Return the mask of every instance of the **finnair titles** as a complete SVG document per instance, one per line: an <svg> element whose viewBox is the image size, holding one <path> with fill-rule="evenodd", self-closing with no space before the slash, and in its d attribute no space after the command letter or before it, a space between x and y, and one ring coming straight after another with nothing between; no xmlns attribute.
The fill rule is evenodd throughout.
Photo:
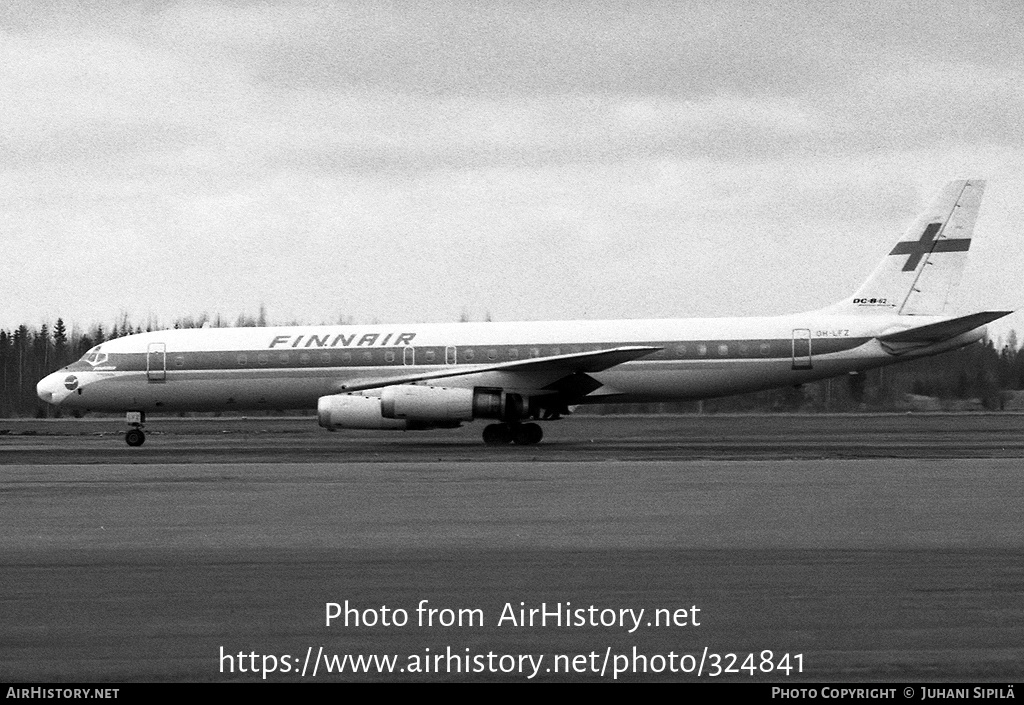
<svg viewBox="0 0 1024 705"><path fill-rule="evenodd" d="M303 347L308 348L312 347L321 348L376 346L385 347L390 343L395 347L411 345L417 333L413 332L397 333L388 332L384 334L378 333L356 333L320 334L279 335L274 337L270 343L269 348L284 347L298 348L305 341Z"/></svg>

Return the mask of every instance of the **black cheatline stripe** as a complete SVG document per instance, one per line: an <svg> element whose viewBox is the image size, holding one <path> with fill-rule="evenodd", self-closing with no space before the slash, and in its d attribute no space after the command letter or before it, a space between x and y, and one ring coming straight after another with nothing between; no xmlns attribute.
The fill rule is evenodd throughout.
<svg viewBox="0 0 1024 705"><path fill-rule="evenodd" d="M549 356L598 351L627 346L646 346L663 348L637 361L682 361L772 359L791 359L793 342L791 338L735 340L621 342L617 343L523 344L456 346L458 364L496 364L500 362L525 361ZM381 348L265 350L166 352L166 371L287 369L292 370L331 368L404 367L404 347ZM852 349L865 343L870 337L812 338L812 354L818 356ZM148 354L141 353L111 353L107 366L116 366L116 371L146 371ZM445 367L445 346L415 346L415 367ZM511 350L517 351L516 357L508 357ZM529 355L534 348L541 354ZM428 359L428 352L434 352L432 359Z"/></svg>

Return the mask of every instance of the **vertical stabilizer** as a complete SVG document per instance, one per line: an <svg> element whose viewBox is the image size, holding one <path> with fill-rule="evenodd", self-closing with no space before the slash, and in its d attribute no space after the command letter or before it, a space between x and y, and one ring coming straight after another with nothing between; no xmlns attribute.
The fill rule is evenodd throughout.
<svg viewBox="0 0 1024 705"><path fill-rule="evenodd" d="M839 304L836 309L844 313L878 314L887 312L902 315L945 315L953 310L952 300L964 268L984 188L985 181L971 179L950 182L913 224L867 280L851 298Z"/></svg>

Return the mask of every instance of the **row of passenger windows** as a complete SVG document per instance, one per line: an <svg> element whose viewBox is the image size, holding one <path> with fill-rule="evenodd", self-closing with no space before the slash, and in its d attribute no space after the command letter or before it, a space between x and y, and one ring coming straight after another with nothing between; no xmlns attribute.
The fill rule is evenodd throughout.
<svg viewBox="0 0 1024 705"><path fill-rule="evenodd" d="M678 357L686 357L695 355L699 357L706 357L712 355L723 357L729 356L730 354L742 357L760 356L767 356L771 354L771 344L767 342L755 343L740 342L731 344L721 343L711 345L703 343L688 345L682 344L673 346L673 350Z"/></svg>
<svg viewBox="0 0 1024 705"><path fill-rule="evenodd" d="M299 365L396 364L452 364L456 362L473 363L504 361L570 354L606 349L609 345L593 346L574 345L545 347L509 348L462 347L458 348L407 348L400 350L331 351L236 353L233 362L242 367L255 366L259 367ZM648 356L652 359L682 359L725 357L747 357L770 356L773 352L771 343L764 341L749 342L673 344ZM178 355L173 357L175 367L184 368L184 356ZM779 348L780 355L788 353Z"/></svg>

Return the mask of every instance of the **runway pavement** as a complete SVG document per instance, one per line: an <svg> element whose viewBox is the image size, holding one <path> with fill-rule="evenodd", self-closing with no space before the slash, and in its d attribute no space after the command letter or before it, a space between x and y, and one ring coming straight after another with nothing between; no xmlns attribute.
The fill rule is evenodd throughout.
<svg viewBox="0 0 1024 705"><path fill-rule="evenodd" d="M497 449L480 446L476 428L449 434L331 435L302 425L309 419L169 421L138 450L123 446L116 421L0 423L0 512L1 613L0 681L259 680L272 665L268 680L555 680L1008 681L1024 676L1024 535L1019 513L1024 489L1018 416L958 417L746 417L571 420L537 447ZM520 609L548 611L547 624L520 625ZM396 658L390 674L386 662L331 661L346 654ZM356 610L325 625L329 603ZM465 625L442 626L445 616L464 616ZM382 625L401 610L409 623Z"/></svg>
<svg viewBox="0 0 1024 705"><path fill-rule="evenodd" d="M0 464L115 463L141 464L175 462L201 463L354 462L419 462L423 460L492 462L510 459L546 462L628 460L856 458L1024 458L1024 414L1008 414L740 415L603 417L579 415L543 424L546 439L538 446L487 448L481 443L482 422L458 429L408 432L346 431L331 433L319 428L314 417L151 418L145 429L149 437L143 448L127 448L122 438L125 426L119 418L0 420Z"/></svg>

